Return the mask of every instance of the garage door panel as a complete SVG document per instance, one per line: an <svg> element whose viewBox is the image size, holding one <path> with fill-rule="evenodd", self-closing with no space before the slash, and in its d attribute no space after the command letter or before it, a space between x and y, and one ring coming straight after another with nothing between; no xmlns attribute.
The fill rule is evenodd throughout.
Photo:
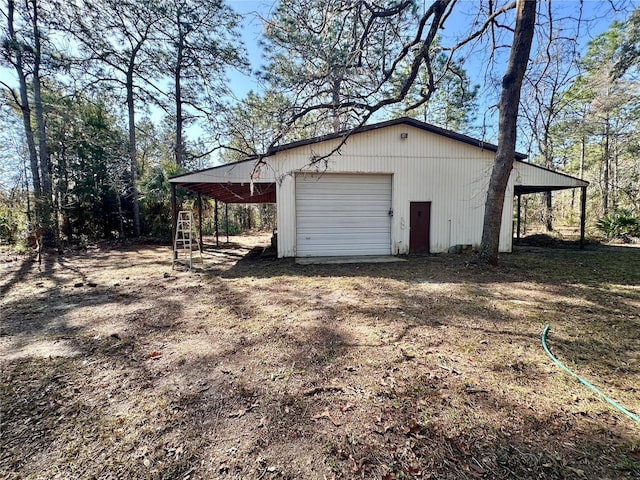
<svg viewBox="0 0 640 480"><path fill-rule="evenodd" d="M371 193L372 189L375 189L381 192L390 191L387 185L377 183L363 184L355 184L351 185L344 183L339 183L332 185L326 185L319 182L313 183L305 183L298 186L299 193L303 195L337 195L351 195Z"/></svg>
<svg viewBox="0 0 640 480"><path fill-rule="evenodd" d="M367 218L378 218L387 219L389 213L389 209L388 205L382 205L378 208L378 212L373 212L369 210L364 210L361 208L357 208L352 206L348 207L330 204L325 211L315 205L313 209L306 209L304 218L321 217L327 219L327 223L334 218L360 217Z"/></svg>
<svg viewBox="0 0 640 480"><path fill-rule="evenodd" d="M298 183L305 185L317 183L324 185L346 184L351 185L354 183L354 177L359 176L358 184L363 185L370 184L385 185L390 175L378 174L354 173L340 173L336 174L328 173L321 173L319 174L298 174L297 179Z"/></svg>
<svg viewBox="0 0 640 480"><path fill-rule="evenodd" d="M306 257L316 256L320 257L325 256L361 256L366 254L362 252L367 252L366 255L389 255L389 245L357 244L348 245L344 244L337 245L335 244L326 245L310 246L305 247L305 254L300 256L308 256Z"/></svg>
<svg viewBox="0 0 640 480"><path fill-rule="evenodd" d="M317 210L326 211L326 207L339 207L347 209L358 209L362 212L363 208L367 211L375 211L375 209L379 209L378 211L386 213L384 210L389 207L389 201L382 199L380 195L374 196L359 196L355 198L347 196L337 196L325 199L319 197L302 199L296 204L304 209L311 210Z"/></svg>
<svg viewBox="0 0 640 480"><path fill-rule="evenodd" d="M391 207L391 175L350 174L324 174L320 177L300 176L296 177L296 202L297 256L390 255L390 238L391 220L389 214Z"/></svg>
<svg viewBox="0 0 640 480"><path fill-rule="evenodd" d="M351 244L366 245L366 244L373 245L382 245L388 248L388 242L381 240L377 241L374 239L363 241L362 238L361 233L357 234L336 234L329 232L325 233L318 233L310 236L306 243L310 245L334 244L338 245L344 242Z"/></svg>
<svg viewBox="0 0 640 480"><path fill-rule="evenodd" d="M339 230L349 229L350 230L356 230L366 229L374 231L388 231L388 218L368 217L333 217L329 219L324 223L316 221L316 217L308 217L299 221L298 226L298 230L302 229L306 232L316 231Z"/></svg>

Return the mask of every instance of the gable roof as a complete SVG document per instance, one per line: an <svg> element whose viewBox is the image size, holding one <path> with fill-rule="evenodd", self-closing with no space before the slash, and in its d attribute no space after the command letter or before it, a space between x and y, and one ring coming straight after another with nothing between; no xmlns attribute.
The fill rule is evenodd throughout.
<svg viewBox="0 0 640 480"><path fill-rule="evenodd" d="M182 186L194 192L201 193L228 203L248 203L275 202L275 178L272 171L268 169L255 176L255 167L263 159L270 157L277 157L277 153L305 146L338 139L344 139L349 136L399 125L406 125L489 151L498 151L496 145L454 132L412 118L404 117L357 128L289 143L271 148L262 156L253 156L244 160L170 177L170 183ZM521 165L515 187L516 193L530 193L557 190L589 185L586 181L524 161L528 156L516 152L515 157L516 165Z"/></svg>
<svg viewBox="0 0 640 480"><path fill-rule="evenodd" d="M407 125L432 133L477 147L491 151L497 151L498 146L487 142L424 122L408 117L402 117L396 119L363 126L334 133L293 142L273 147L268 150L265 156L269 156L278 152L335 139L342 139L351 135L366 132L397 125ZM523 160L528 156L517 151L514 157L518 160Z"/></svg>

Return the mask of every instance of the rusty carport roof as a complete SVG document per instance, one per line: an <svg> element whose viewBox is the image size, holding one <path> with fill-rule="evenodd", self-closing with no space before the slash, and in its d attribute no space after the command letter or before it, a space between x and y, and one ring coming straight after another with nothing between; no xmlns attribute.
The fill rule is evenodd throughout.
<svg viewBox="0 0 640 480"><path fill-rule="evenodd" d="M242 161L231 163L172 177L169 180L172 184L183 187L189 190L226 203L276 203L276 193L275 178L269 178L273 175L260 176L260 160L257 156Z"/></svg>

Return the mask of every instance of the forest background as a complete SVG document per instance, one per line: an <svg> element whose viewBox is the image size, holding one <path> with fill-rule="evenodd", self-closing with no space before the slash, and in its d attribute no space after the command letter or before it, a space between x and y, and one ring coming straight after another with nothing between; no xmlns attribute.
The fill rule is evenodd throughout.
<svg viewBox="0 0 640 480"><path fill-rule="evenodd" d="M412 31L428 4L397 2L406 7L373 32L366 45L355 46L343 32L360 24L353 6L367 2L284 0L278 3L177 0L149 3L135 0L64 3L10 0L2 3L0 90L0 239L4 242L26 244L29 233L46 225L50 243L60 247L106 239L137 237L170 238L169 175L262 154L271 146L303 138L353 128L363 122L408 116L495 143L498 96L514 20L508 3L462 1L453 6L446 27L429 45L430 68L421 68L407 91L397 95L411 64L397 64L397 75L379 89L386 54L402 48L404 31ZM640 9L635 2L540 2L532 52L523 84L518 123L518 148L535 163L589 180L588 214L590 234L629 241L640 234L640 98L638 68L640 37ZM577 199L570 193L524 197L525 230L542 229L556 236L561 228L577 226ZM228 229L232 232L276 227L273 206L230 205ZM401 96L403 100L371 110L359 108L355 98L374 103ZM213 205L207 202L205 233L213 233ZM355 61L354 51L368 47L369 57ZM375 45L387 42L390 50L376 52ZM193 201L185 191L182 202Z"/></svg>

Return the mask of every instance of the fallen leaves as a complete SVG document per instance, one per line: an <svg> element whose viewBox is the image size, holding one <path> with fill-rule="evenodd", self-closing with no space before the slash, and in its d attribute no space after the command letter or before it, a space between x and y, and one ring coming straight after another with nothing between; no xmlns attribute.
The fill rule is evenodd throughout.
<svg viewBox="0 0 640 480"><path fill-rule="evenodd" d="M331 413L327 407L326 409L319 413L312 416L312 419L317 421L318 420L325 418L329 420L333 425L337 427L342 426L343 422L335 418L335 414Z"/></svg>
<svg viewBox="0 0 640 480"><path fill-rule="evenodd" d="M233 411L228 414L228 418L238 418L243 416L254 409L260 405L256 402L244 408L241 408Z"/></svg>
<svg viewBox="0 0 640 480"><path fill-rule="evenodd" d="M328 386L317 386L307 389L302 392L302 395L307 396L312 396L324 392L330 391L334 391L345 392L345 387L338 385L330 385Z"/></svg>
<svg viewBox="0 0 640 480"><path fill-rule="evenodd" d="M80 358L3 360L0 407L5 438L0 476L34 478L110 476L116 478L326 478L375 478L389 480L452 478L635 478L640 470L640 453L625 424L577 392L570 382L553 383L539 350L538 337L540 315L562 318L570 336L563 349L582 360L596 359L591 366L634 405L637 389L636 330L622 327L637 325L637 276L599 279L587 287L554 283L555 266L542 277L537 263L534 270L519 267L538 257L524 253L504 258L512 267L490 272L464 271L462 279L453 259L430 257L393 269L362 265L357 273L345 267L302 267L284 262L261 263L220 261L225 252L207 252L213 262L198 272L175 272L159 285L171 251L137 250L129 256L114 250L112 260L88 257L76 266L104 288L119 285L118 291L90 298L86 280L82 288L72 288L78 273L54 271L62 286L60 290L47 278L42 291L23 292L19 281L3 299L2 314L8 326L1 335L7 352L30 335L66 338L80 346ZM492 292L500 290L506 298L536 296L545 309L518 310L495 323ZM585 329L599 340L588 346L576 340ZM615 296L599 287L601 280L615 290ZM309 302L316 291L322 293L322 302ZM427 275L432 281L415 283L415 279ZM353 297L349 304L331 298ZM593 315L584 316L586 304ZM398 337L407 324L412 328Z"/></svg>

